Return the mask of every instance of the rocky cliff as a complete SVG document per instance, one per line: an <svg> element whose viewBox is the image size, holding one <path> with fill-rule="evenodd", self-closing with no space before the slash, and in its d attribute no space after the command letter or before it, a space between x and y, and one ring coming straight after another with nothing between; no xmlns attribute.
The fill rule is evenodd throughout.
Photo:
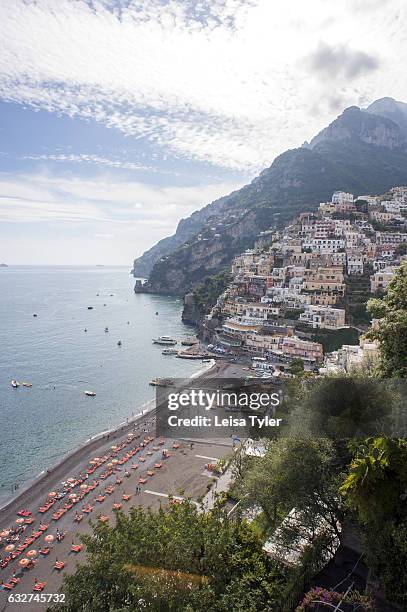
<svg viewBox="0 0 407 612"><path fill-rule="evenodd" d="M273 163L248 185L237 191L214 202L180 223L175 235L162 241L138 260L134 268L137 273L143 264L151 267L148 284L143 289L156 293L183 295L205 278L228 265L236 254L253 245L260 232L274 225L282 226L301 211L316 209L321 201L329 200L334 190L345 190L356 194L371 193L383 193L396 184L407 184L407 144L403 131L397 123L389 118L351 107L314 138L309 145L286 152L276 158Z"/></svg>

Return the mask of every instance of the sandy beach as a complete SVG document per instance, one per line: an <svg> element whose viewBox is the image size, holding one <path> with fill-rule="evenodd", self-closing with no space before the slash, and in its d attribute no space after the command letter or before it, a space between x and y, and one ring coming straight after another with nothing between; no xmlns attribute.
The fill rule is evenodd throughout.
<svg viewBox="0 0 407 612"><path fill-rule="evenodd" d="M231 451L230 441L202 441L193 443L168 439L164 441L155 437L155 400L144 406L144 413L110 432L95 437L62 459L60 463L38 478L0 510L0 531L16 524L17 512L26 507L32 512L33 524L29 525L16 544L16 548L43 523L48 528L27 549L0 571L0 580L7 584L16 571L20 582L10 591L0 590L0 610L21 610L21 604L7 602L8 596L20 593L33 593L34 580L47 582L43 593L56 593L61 585L63 571L74 572L77 561L84 560L85 550L75 553L71 549L72 545L79 543L78 535L90 532L90 520L95 522L100 514L107 516L111 525L114 520L113 503L120 503L123 511L133 505L156 507L168 501L168 495L182 496L179 492L196 500L206 494L208 482L212 475L205 467L208 463L213 462ZM43 515L38 510L45 502L50 491L60 491L62 482L85 474L93 457L110 457L83 481L88 485L98 483L82 499L57 520L52 520L52 514L69 500L65 496ZM20 560L32 549L38 551L46 546L45 536L55 535L57 529L66 534L62 542L53 541L48 556L37 555L34 569L28 570L20 568ZM200 374L199 379L242 375L241 366L219 362ZM116 465L106 478L101 477L107 470L106 465L113 458L124 461L123 465ZM35 609L46 609L46 604L32 602L24 604L24 610ZM62 572L54 569L56 559L64 561L65 565ZM7 555L4 549L6 543L3 537L0 554L3 560ZM76 511L84 515L80 524L74 521ZM87 503L94 507L88 515L82 510ZM163 447L169 450L169 457L163 460ZM136 491L142 477L141 492ZM126 502L123 498L123 494L131 496ZM117 452L111 449L112 445L120 448ZM110 487L114 488L110 494L105 492ZM130 453L134 453L133 457L125 459Z"/></svg>

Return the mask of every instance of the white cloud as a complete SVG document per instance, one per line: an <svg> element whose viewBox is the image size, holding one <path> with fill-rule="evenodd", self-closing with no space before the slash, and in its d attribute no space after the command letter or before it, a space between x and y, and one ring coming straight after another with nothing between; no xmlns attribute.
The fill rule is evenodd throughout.
<svg viewBox="0 0 407 612"><path fill-rule="evenodd" d="M149 224L162 227L162 237L175 230L178 220L213 200L239 187L234 183L219 183L196 186L153 186L130 180L119 180L111 175L99 176L94 178L62 177L48 174L28 175L9 175L4 173L0 175L0 221L18 223L41 223L45 221L51 223L81 224L104 229L97 233L98 237L116 237L112 233L104 230L117 226L117 231L131 226L135 233L135 241L138 237L138 223ZM143 243L149 245L154 239L148 236L143 228Z"/></svg>
<svg viewBox="0 0 407 612"><path fill-rule="evenodd" d="M157 171L155 168L133 162L129 162L117 159L110 159L99 155L91 154L76 154L60 153L58 154L24 155L20 159L26 160L43 161L71 162L86 163L105 166L127 170L153 171Z"/></svg>
<svg viewBox="0 0 407 612"><path fill-rule="evenodd" d="M367 11L360 11L361 0L345 0L338 2L292 0L288 8L284 0L200 0L168 1L165 7L157 0L136 0L113 4L107 0L35 0L0 1L0 95L5 99L68 115L95 119L134 138L146 137L154 144L178 155L207 161L220 166L253 171L267 165L276 154L309 138L332 118L332 98L339 99L345 104L364 103L385 95L407 99L404 60L407 50L406 18L407 8L404 0L389 0L382 4L369 0ZM330 78L322 79L307 59L325 46L341 50L343 57L367 60L357 64L357 70L343 71L336 78L334 87ZM378 61L380 70L369 70Z"/></svg>

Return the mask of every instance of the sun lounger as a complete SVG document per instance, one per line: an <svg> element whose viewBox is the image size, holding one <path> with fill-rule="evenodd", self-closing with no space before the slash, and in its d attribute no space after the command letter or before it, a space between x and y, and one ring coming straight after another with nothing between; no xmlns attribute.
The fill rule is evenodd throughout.
<svg viewBox="0 0 407 612"><path fill-rule="evenodd" d="M152 470L148 470L147 473L148 477L149 475L150 477L155 475L155 472Z"/></svg>
<svg viewBox="0 0 407 612"><path fill-rule="evenodd" d="M82 547L82 545L78 544L77 545L73 544L71 547L71 551L75 553L79 553L81 551Z"/></svg>
<svg viewBox="0 0 407 612"><path fill-rule="evenodd" d="M113 505L113 509L116 510L120 510L122 507L123 506L119 503L114 503Z"/></svg>
<svg viewBox="0 0 407 612"><path fill-rule="evenodd" d="M160 461L159 463L155 463L154 466L154 468L159 469L161 468L163 464Z"/></svg>
<svg viewBox="0 0 407 612"><path fill-rule="evenodd" d="M40 592L42 592L45 587L47 583L45 582L36 582L34 586L33 591Z"/></svg>
<svg viewBox="0 0 407 612"><path fill-rule="evenodd" d="M65 563L62 561L56 561L54 565L54 568L59 571L60 571L65 568Z"/></svg>
<svg viewBox="0 0 407 612"><path fill-rule="evenodd" d="M139 478L139 484L144 484L148 481L147 480L146 478Z"/></svg>
<svg viewBox="0 0 407 612"><path fill-rule="evenodd" d="M139 457L139 461L143 462L143 463L147 460L143 457Z"/></svg>
<svg viewBox="0 0 407 612"><path fill-rule="evenodd" d="M132 464L131 469L135 470L139 468L139 464Z"/></svg>
<svg viewBox="0 0 407 612"><path fill-rule="evenodd" d="M48 547L44 547L46 548L43 548L39 551L41 555L46 556L50 553L50 548Z"/></svg>
<svg viewBox="0 0 407 612"><path fill-rule="evenodd" d="M131 495L125 494L124 495L123 493L122 498L125 501L129 501L131 497Z"/></svg>
<svg viewBox="0 0 407 612"><path fill-rule="evenodd" d="M177 443L173 443L172 448L175 449L179 449L180 445Z"/></svg>

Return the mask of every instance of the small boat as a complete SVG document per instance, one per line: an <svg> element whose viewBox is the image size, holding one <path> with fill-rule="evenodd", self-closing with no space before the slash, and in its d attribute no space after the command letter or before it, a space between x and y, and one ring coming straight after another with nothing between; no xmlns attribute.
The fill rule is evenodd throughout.
<svg viewBox="0 0 407 612"><path fill-rule="evenodd" d="M109 328L107 327L106 326L104 330L106 333L109 332Z"/></svg>
<svg viewBox="0 0 407 612"><path fill-rule="evenodd" d="M202 354L198 354L183 352L178 352L177 357L177 358L194 360L201 359L203 359L204 355Z"/></svg>
<svg viewBox="0 0 407 612"><path fill-rule="evenodd" d="M93 306L88 306L87 308L88 310L92 310L93 308Z"/></svg>
<svg viewBox="0 0 407 612"><path fill-rule="evenodd" d="M157 316L159 314L157 310L155 313Z"/></svg>
<svg viewBox="0 0 407 612"><path fill-rule="evenodd" d="M35 318L38 316L35 312L33 315L34 319Z"/></svg>
<svg viewBox="0 0 407 612"><path fill-rule="evenodd" d="M22 384L21 382L22 386L29 388L31 388L33 386L32 383L28 382L22 382Z"/></svg>
<svg viewBox="0 0 407 612"><path fill-rule="evenodd" d="M166 387L171 385L174 383L173 379L163 378L155 378L151 380L149 384L151 386L157 386Z"/></svg>
<svg viewBox="0 0 407 612"><path fill-rule="evenodd" d="M117 343L118 346L121 346L122 344L121 340L120 339Z"/></svg>
<svg viewBox="0 0 407 612"><path fill-rule="evenodd" d="M181 345L186 346L192 346L197 344L198 342L199 341L195 338L186 338L182 340L181 341Z"/></svg>
<svg viewBox="0 0 407 612"><path fill-rule="evenodd" d="M11 386L14 388L18 388L20 385L20 384L17 380L13 379L11 382Z"/></svg>
<svg viewBox="0 0 407 612"><path fill-rule="evenodd" d="M94 397L96 396L96 392L92 391L85 391L85 395L89 397Z"/></svg>
<svg viewBox="0 0 407 612"><path fill-rule="evenodd" d="M168 345L173 346L177 344L177 340L174 339L168 336L160 336L159 338L155 339L153 339L153 343L155 344L164 345Z"/></svg>
<svg viewBox="0 0 407 612"><path fill-rule="evenodd" d="M164 355L176 355L178 354L178 350L173 348L167 348L162 351L163 356Z"/></svg>
<svg viewBox="0 0 407 612"><path fill-rule="evenodd" d="M85 327L84 332L87 332L87 329Z"/></svg>

